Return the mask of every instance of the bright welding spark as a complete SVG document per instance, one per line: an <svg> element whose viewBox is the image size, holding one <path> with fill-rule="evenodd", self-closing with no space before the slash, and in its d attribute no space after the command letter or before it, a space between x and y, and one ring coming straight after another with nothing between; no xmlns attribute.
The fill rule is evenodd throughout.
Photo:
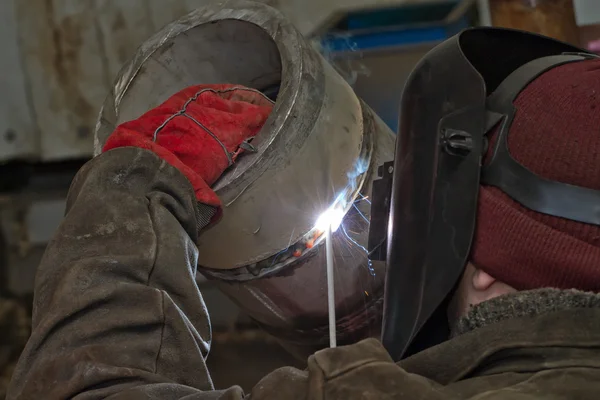
<svg viewBox="0 0 600 400"><path fill-rule="evenodd" d="M365 221L368 223L370 222L368 218L360 211L355 202L353 205L353 206L359 214L364 220Z"/></svg>
<svg viewBox="0 0 600 400"><path fill-rule="evenodd" d="M368 169L369 163L367 159L358 158L353 168L347 175L348 179L348 183L344 189L338 194L332 205L318 217L314 228L323 232L331 225L331 232L336 232L341 224L344 218L349 199L352 193L357 189L358 183L358 177L365 173ZM353 204L358 212L366 222L369 222L362 212ZM363 200L370 202L366 197L359 193Z"/></svg>
<svg viewBox="0 0 600 400"><path fill-rule="evenodd" d="M331 207L320 215L314 227L320 231L326 231L329 226L331 226L331 231L335 233L341 224L344 217L344 211L340 209Z"/></svg>
<svg viewBox="0 0 600 400"><path fill-rule="evenodd" d="M342 231L348 240L350 241L359 248L366 252L368 257L369 253L369 252L366 247L365 247L360 244L350 236L346 230L345 226L342 223ZM369 258L368 261L368 269L372 276L375 276L375 271L373 267L372 266L372 262Z"/></svg>
<svg viewBox="0 0 600 400"><path fill-rule="evenodd" d="M363 246L360 244L347 233L346 229L342 224L342 230L347 239L349 240L355 245L366 253L368 254L368 250Z"/></svg>
<svg viewBox="0 0 600 400"><path fill-rule="evenodd" d="M363 194L359 193L357 194L361 197L357 202L365 200L363 201L365 201L369 204L371 204L371 201L368 196L364 196Z"/></svg>

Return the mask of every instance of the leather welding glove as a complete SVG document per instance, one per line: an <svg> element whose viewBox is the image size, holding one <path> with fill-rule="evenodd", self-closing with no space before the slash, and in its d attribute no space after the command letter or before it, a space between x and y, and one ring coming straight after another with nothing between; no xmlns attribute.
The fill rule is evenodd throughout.
<svg viewBox="0 0 600 400"><path fill-rule="evenodd" d="M214 222L221 216L221 201L210 187L235 161L244 149L253 149L248 141L258 133L272 110L273 102L257 90L235 85L222 84L218 85L201 85L189 87L175 94L159 106L147 112L137 119L120 125L109 137L103 149L104 152L114 148L131 146L150 150L184 174L192 184L198 203L216 208L209 222Z"/></svg>

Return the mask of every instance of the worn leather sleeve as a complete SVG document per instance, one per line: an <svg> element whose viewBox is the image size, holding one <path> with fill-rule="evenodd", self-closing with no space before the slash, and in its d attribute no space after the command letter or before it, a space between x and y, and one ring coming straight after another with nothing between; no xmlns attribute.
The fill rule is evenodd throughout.
<svg viewBox="0 0 600 400"><path fill-rule="evenodd" d="M32 335L20 359L9 389L8 399L136 399L236 400L244 397L240 387L215 392L204 362L210 346L210 324L205 306L195 281L197 253L196 245L197 223L203 219L197 206L192 187L182 174L150 152L133 148L120 148L108 152L88 163L78 174L69 193L66 216L47 249L36 278ZM250 395L252 400L283 399L288 400L323 399L448 399L438 393L436 385L425 378L408 373L394 363L378 341L370 339L354 345L321 351L310 358L307 372L285 367L267 376L257 384Z"/></svg>
<svg viewBox="0 0 600 400"><path fill-rule="evenodd" d="M309 387L311 398L317 400L340 399L378 399L412 400L416 399L427 400L456 400L453 396L443 393L441 385L421 376L409 373L394 362L379 341L374 339L366 339L356 344L318 352L309 359L309 372L311 377Z"/></svg>
<svg viewBox="0 0 600 400"><path fill-rule="evenodd" d="M321 350L309 358L307 371L300 371L290 368L282 368L265 377L252 391L250 400L277 399L295 400L366 399L380 400L384 399L405 400L458 400L444 391L442 386L424 377L409 373L394 362L378 340L368 339L353 345Z"/></svg>
<svg viewBox="0 0 600 400"><path fill-rule="evenodd" d="M89 162L78 174L68 196L66 217L47 248L36 277L32 335L18 364L9 389L8 399L238 399L244 396L240 387L215 392L204 361L210 349L211 330L206 308L195 281L197 253L196 245L198 210L192 187L183 175L150 152L133 148L121 148L106 153Z"/></svg>

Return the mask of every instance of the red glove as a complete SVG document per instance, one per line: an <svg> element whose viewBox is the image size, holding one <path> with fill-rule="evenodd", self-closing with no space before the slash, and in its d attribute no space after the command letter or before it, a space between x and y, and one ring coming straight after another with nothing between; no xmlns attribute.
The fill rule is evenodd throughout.
<svg viewBox="0 0 600 400"><path fill-rule="evenodd" d="M132 146L150 150L183 173L193 185L197 200L202 203L219 208L214 217L219 217L221 203L215 192L209 188L235 160L243 150L240 145L256 135L263 125L272 110L273 102L258 91L240 86L223 84L224 85L200 85L187 88L175 94L161 105L149 111L136 120L121 124L109 137L104 147L103 151L121 147Z"/></svg>

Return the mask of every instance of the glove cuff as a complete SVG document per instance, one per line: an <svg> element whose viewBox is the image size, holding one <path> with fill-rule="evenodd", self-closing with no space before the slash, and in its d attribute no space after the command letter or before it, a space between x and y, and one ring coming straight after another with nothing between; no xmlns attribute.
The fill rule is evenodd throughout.
<svg viewBox="0 0 600 400"><path fill-rule="evenodd" d="M215 224L219 220L222 213L222 209L220 207L216 207L205 204L198 202L197 205L196 215L196 219L197 231L200 232L211 225Z"/></svg>
<svg viewBox="0 0 600 400"><path fill-rule="evenodd" d="M222 215L221 206L221 201L215 193L202 178L199 174L186 165L174 154L168 150L143 136L137 134L128 130L117 130L108 139L103 149L103 153L115 148L132 147L146 149L152 152L185 175L192 185L198 202L207 206L215 210L210 218L210 222L213 223Z"/></svg>

